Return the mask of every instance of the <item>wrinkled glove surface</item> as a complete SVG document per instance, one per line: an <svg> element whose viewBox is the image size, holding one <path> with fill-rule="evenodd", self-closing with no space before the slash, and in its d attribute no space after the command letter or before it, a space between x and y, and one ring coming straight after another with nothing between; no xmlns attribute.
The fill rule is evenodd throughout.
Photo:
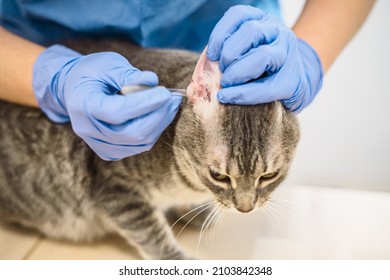
<svg viewBox="0 0 390 280"><path fill-rule="evenodd" d="M299 112L311 102L321 88L323 72L319 57L312 47L302 40L297 38L293 32L279 18L254 7L241 5L230 8L216 25L210 37L207 52L208 58L214 61L218 60L222 76L221 83L222 87L217 96L222 103L226 103L246 105L264 103L280 100L285 107L294 112Z"/></svg>
<svg viewBox="0 0 390 280"><path fill-rule="evenodd" d="M137 84L154 86L158 84L158 79L155 73L136 69L121 55L111 52L102 52L84 56L59 44L48 48L39 56L34 65L33 74L33 88L40 107L51 120L58 123L65 123L70 121L74 132L86 142L98 156L105 160L117 160L149 150L153 146L167 126L173 121L181 102L181 97L172 96L168 90L164 88L151 89L127 95L121 95L117 94L121 87L128 84Z"/></svg>

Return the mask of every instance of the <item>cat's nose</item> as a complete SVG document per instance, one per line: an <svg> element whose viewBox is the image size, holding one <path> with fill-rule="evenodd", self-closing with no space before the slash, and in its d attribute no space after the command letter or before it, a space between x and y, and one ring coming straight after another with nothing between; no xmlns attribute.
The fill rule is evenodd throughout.
<svg viewBox="0 0 390 280"><path fill-rule="evenodd" d="M248 193L238 193L233 197L233 201L235 208L239 211L243 213L247 213L253 210L255 206L254 199L253 195L252 195Z"/></svg>
<svg viewBox="0 0 390 280"><path fill-rule="evenodd" d="M247 213L253 210L254 207L252 206L236 206L236 209L241 212L243 213Z"/></svg>

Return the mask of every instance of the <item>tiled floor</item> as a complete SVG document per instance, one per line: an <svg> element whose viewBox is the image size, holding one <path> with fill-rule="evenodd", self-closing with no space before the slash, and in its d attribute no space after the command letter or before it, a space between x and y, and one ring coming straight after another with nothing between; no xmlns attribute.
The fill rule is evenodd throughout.
<svg viewBox="0 0 390 280"><path fill-rule="evenodd" d="M309 186L293 186L283 185L275 196L275 203L266 210L251 214L234 215L226 213L219 221L213 231L203 236L198 247L199 232L188 230L183 232L179 237L179 241L186 250L200 259L390 259L390 193L350 190ZM104 240L90 244L74 244L46 239L35 233L10 226L1 225L0 230L0 259L139 259L138 254L119 237L109 237Z"/></svg>

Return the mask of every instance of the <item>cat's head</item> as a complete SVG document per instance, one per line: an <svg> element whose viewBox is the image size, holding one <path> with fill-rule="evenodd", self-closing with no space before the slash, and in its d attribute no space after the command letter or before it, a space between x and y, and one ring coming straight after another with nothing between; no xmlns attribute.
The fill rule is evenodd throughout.
<svg viewBox="0 0 390 280"><path fill-rule="evenodd" d="M175 138L175 157L180 173L191 187L200 190L211 192L217 201L225 208L246 212L250 212L263 204L274 190L285 178L293 158L296 147L299 140L299 129L296 117L282 106L279 102L250 106L224 105L218 102L216 95L220 84L220 74L217 62L210 62L203 53L194 72L193 79L187 90L188 98L179 118L177 134Z"/></svg>

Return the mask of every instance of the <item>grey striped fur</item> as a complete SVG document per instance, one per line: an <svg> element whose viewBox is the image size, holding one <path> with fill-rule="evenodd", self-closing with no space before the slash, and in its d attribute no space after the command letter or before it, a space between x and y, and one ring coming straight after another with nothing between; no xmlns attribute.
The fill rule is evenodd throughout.
<svg viewBox="0 0 390 280"><path fill-rule="evenodd" d="M51 123L39 110L11 104L0 102L0 220L11 221L39 230L48 237L78 241L95 239L110 233L118 233L138 249L143 258L154 259L184 259L189 258L177 244L164 213L176 208L184 208L214 200L225 209L244 212L260 207L286 175L294 154L299 137L298 123L294 115L288 112L278 103L250 106L221 105L215 122L206 129L202 118L193 111L190 101L184 100L176 119L150 151L116 162L101 161L72 131L71 126ZM190 52L169 50L139 49L126 42L104 41L71 42L71 47L85 53L106 50L116 51L127 57L132 64L140 69L154 71L159 75L161 85L174 88L187 88L199 55ZM210 168L229 175L231 179L223 182L212 178ZM270 171L278 170L278 176L266 183L258 177Z"/></svg>

